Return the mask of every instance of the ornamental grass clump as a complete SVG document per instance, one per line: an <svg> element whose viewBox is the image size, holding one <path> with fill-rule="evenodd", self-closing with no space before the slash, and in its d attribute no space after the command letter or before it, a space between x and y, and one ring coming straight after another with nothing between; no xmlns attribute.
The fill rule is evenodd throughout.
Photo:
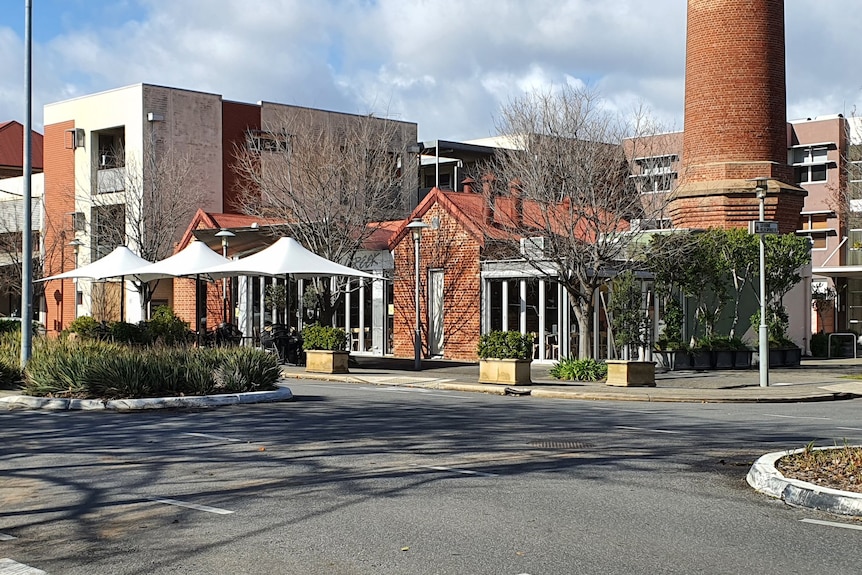
<svg viewBox="0 0 862 575"><path fill-rule="evenodd" d="M548 373L556 379L574 381L598 381L607 377L607 366L604 362L600 362L590 358L583 359L571 358L564 358L554 364Z"/></svg>
<svg viewBox="0 0 862 575"><path fill-rule="evenodd" d="M20 333L14 332L4 332L0 331L0 389L16 389L23 384L23 375L20 365Z"/></svg>
<svg viewBox="0 0 862 575"><path fill-rule="evenodd" d="M109 399L236 393L274 389L280 375L275 358L260 350L245 348L140 348L93 340L77 341L53 340L42 341L37 345L25 371L27 393L38 396Z"/></svg>

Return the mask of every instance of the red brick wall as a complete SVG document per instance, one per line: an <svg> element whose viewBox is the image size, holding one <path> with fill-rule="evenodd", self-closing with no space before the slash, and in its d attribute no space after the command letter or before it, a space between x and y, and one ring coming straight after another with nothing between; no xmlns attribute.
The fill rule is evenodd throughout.
<svg viewBox="0 0 862 575"><path fill-rule="evenodd" d="M476 239L464 230L456 220L438 206L432 206L422 219L429 226L436 215L441 223L438 229L430 228L423 230L420 247L420 277L422 284L420 291L420 314L422 326L423 358L427 353L427 329L428 325L427 308L427 281L429 269L442 269L444 274L443 319L444 324L443 349L445 359L476 361L476 349L481 329L481 311L480 246ZM414 248L412 238L408 233L394 249L394 305L393 354L397 357L414 357L413 340L415 316L414 297Z"/></svg>
<svg viewBox="0 0 862 575"><path fill-rule="evenodd" d="M67 137L65 130L74 128L74 121L45 126L44 139L44 165L45 240L46 258L44 276L54 275L74 268L74 250L67 244L73 239L71 213L75 211L75 185L74 150L66 148ZM64 329L75 317L75 283L71 280L48 282L45 287L45 294L47 306L46 328L50 334L55 335Z"/></svg>
<svg viewBox="0 0 862 575"><path fill-rule="evenodd" d="M223 184L222 199L223 213L235 213L239 212L238 191L238 176L233 167L235 163L235 146L245 146L245 135L247 130L261 130L261 109L259 105L223 101L222 122Z"/></svg>
<svg viewBox="0 0 862 575"><path fill-rule="evenodd" d="M685 124L683 140L683 162L677 194L668 211L676 228L740 227L758 218L759 204L754 192L753 178L766 177L788 184L793 181L791 168L787 164L787 142L784 29L784 0L689 0L686 55ZM767 218L778 220L781 233L790 233L799 228L799 213L803 207L805 192L784 185L780 190L773 185L767 203Z"/></svg>
<svg viewBox="0 0 862 575"><path fill-rule="evenodd" d="M684 160L688 167L684 177L688 180L721 179L709 164L728 162L772 161L781 165L771 175L788 182L786 142L787 137L786 116L784 23L784 0L688 0L685 96ZM765 175L744 169L734 177L744 178Z"/></svg>
<svg viewBox="0 0 862 575"><path fill-rule="evenodd" d="M194 330L196 326L195 280L187 278L174 278L173 312L181 319L189 324L190 329ZM223 320L223 310L221 281L213 282L201 281L206 285L206 307L207 329L211 330L219 325Z"/></svg>

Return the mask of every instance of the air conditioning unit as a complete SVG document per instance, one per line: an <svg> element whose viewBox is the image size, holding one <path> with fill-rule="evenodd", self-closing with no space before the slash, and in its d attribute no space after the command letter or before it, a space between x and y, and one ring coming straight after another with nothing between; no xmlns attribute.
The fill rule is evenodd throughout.
<svg viewBox="0 0 862 575"><path fill-rule="evenodd" d="M544 257L545 253L545 237L528 237L520 239L520 252L526 259L540 259Z"/></svg>

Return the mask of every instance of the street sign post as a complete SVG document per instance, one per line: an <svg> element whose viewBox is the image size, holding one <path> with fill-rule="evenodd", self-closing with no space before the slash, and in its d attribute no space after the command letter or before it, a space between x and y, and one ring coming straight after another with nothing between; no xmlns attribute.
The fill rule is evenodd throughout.
<svg viewBox="0 0 862 575"><path fill-rule="evenodd" d="M774 221L749 221L749 233L758 235L767 234L778 234L779 232L778 222Z"/></svg>

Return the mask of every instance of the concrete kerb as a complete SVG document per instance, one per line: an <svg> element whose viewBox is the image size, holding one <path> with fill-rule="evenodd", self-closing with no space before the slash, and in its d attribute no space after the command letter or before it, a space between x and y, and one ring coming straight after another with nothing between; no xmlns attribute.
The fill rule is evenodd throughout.
<svg viewBox="0 0 862 575"><path fill-rule="evenodd" d="M748 484L757 491L781 500L790 505L798 507L811 508L835 514L855 516L862 516L862 493L857 493L837 490L786 477L777 470L776 462L783 457L804 451L804 448L765 454L752 465L746 477ZM835 449L841 447L822 447L817 449Z"/></svg>
<svg viewBox="0 0 862 575"><path fill-rule="evenodd" d="M0 397L0 408L10 409L35 409L63 411L68 410L98 410L129 411L172 408L204 408L238 404L284 401L293 398L292 392L289 387L279 385L278 390L256 392L194 396L109 400L46 398L19 395Z"/></svg>

